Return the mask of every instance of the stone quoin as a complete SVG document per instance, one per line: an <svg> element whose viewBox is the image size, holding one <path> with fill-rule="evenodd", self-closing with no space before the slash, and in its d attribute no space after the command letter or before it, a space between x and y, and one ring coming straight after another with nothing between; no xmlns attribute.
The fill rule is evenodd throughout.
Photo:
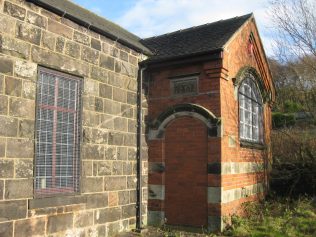
<svg viewBox="0 0 316 237"><path fill-rule="evenodd" d="M221 230L231 215L242 214L242 202L255 201L264 196L268 188L267 182L271 152L270 146L271 106L275 98L275 91L267 61L253 15L249 14L146 39L141 39L115 24L69 1L59 0L0 0L0 237L57 236L113 236L120 232L135 229L140 230L147 225L172 225Z"/></svg>

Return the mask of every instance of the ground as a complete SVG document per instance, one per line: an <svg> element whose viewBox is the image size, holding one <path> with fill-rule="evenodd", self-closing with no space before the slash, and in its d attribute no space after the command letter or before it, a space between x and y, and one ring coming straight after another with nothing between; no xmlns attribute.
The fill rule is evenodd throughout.
<svg viewBox="0 0 316 237"><path fill-rule="evenodd" d="M243 237L311 237L316 236L316 198L302 197L294 200L288 199L281 199L277 198L269 199L260 203L252 203L245 206L247 217L240 218L242 217L233 216L231 224L227 226L226 230L222 233L217 235L204 232L203 234L172 230L166 227L160 228L156 228L150 227L141 234L132 232L119 234L117 237L137 237L141 236L152 237L207 237L205 236L216 237L234 236Z"/></svg>

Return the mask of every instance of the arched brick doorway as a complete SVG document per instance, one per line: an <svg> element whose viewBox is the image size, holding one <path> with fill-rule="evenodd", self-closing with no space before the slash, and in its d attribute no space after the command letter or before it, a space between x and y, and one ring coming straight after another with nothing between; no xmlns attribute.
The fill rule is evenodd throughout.
<svg viewBox="0 0 316 237"><path fill-rule="evenodd" d="M204 123L192 117L181 117L174 120L167 126L165 134L165 162L166 166L165 181L165 216L168 224L172 225L191 226L196 227L207 226L207 129Z"/></svg>

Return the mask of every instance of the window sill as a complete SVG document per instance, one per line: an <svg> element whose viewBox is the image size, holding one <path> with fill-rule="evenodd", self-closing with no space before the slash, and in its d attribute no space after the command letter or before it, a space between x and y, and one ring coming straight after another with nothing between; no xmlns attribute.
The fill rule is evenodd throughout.
<svg viewBox="0 0 316 237"><path fill-rule="evenodd" d="M256 143L243 140L241 140L240 143L240 147L252 149L263 150L267 147L264 144L260 143Z"/></svg>
<svg viewBox="0 0 316 237"><path fill-rule="evenodd" d="M69 205L73 205L86 203L86 196L78 195L69 195L67 196L48 197L42 198L37 198L29 200L28 205L29 209L36 209L52 207L56 207Z"/></svg>

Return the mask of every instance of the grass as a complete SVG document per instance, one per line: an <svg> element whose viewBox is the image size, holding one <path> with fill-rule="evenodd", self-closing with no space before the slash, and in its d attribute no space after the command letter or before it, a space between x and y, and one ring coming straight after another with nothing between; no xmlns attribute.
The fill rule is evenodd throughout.
<svg viewBox="0 0 316 237"><path fill-rule="evenodd" d="M246 217L241 218L233 215L231 224L227 226L226 230L223 232L224 236L233 236L270 237L310 237L316 236L316 208L315 201L309 198L301 198L297 200L270 200L260 203L250 203L245 207L246 211Z"/></svg>
<svg viewBox="0 0 316 237"><path fill-rule="evenodd" d="M297 200L289 200L283 199L273 200L269 200L259 203L248 203L245 207L246 213L245 217L232 216L231 221L227 226L223 233L219 234L214 234L208 233L204 230L200 231L204 234L199 234L189 233L184 231L174 230L166 227L156 230L160 234L156 236L169 237L203 236L217 237L229 236L248 237L312 237L316 236L316 204L314 199L304 197Z"/></svg>

